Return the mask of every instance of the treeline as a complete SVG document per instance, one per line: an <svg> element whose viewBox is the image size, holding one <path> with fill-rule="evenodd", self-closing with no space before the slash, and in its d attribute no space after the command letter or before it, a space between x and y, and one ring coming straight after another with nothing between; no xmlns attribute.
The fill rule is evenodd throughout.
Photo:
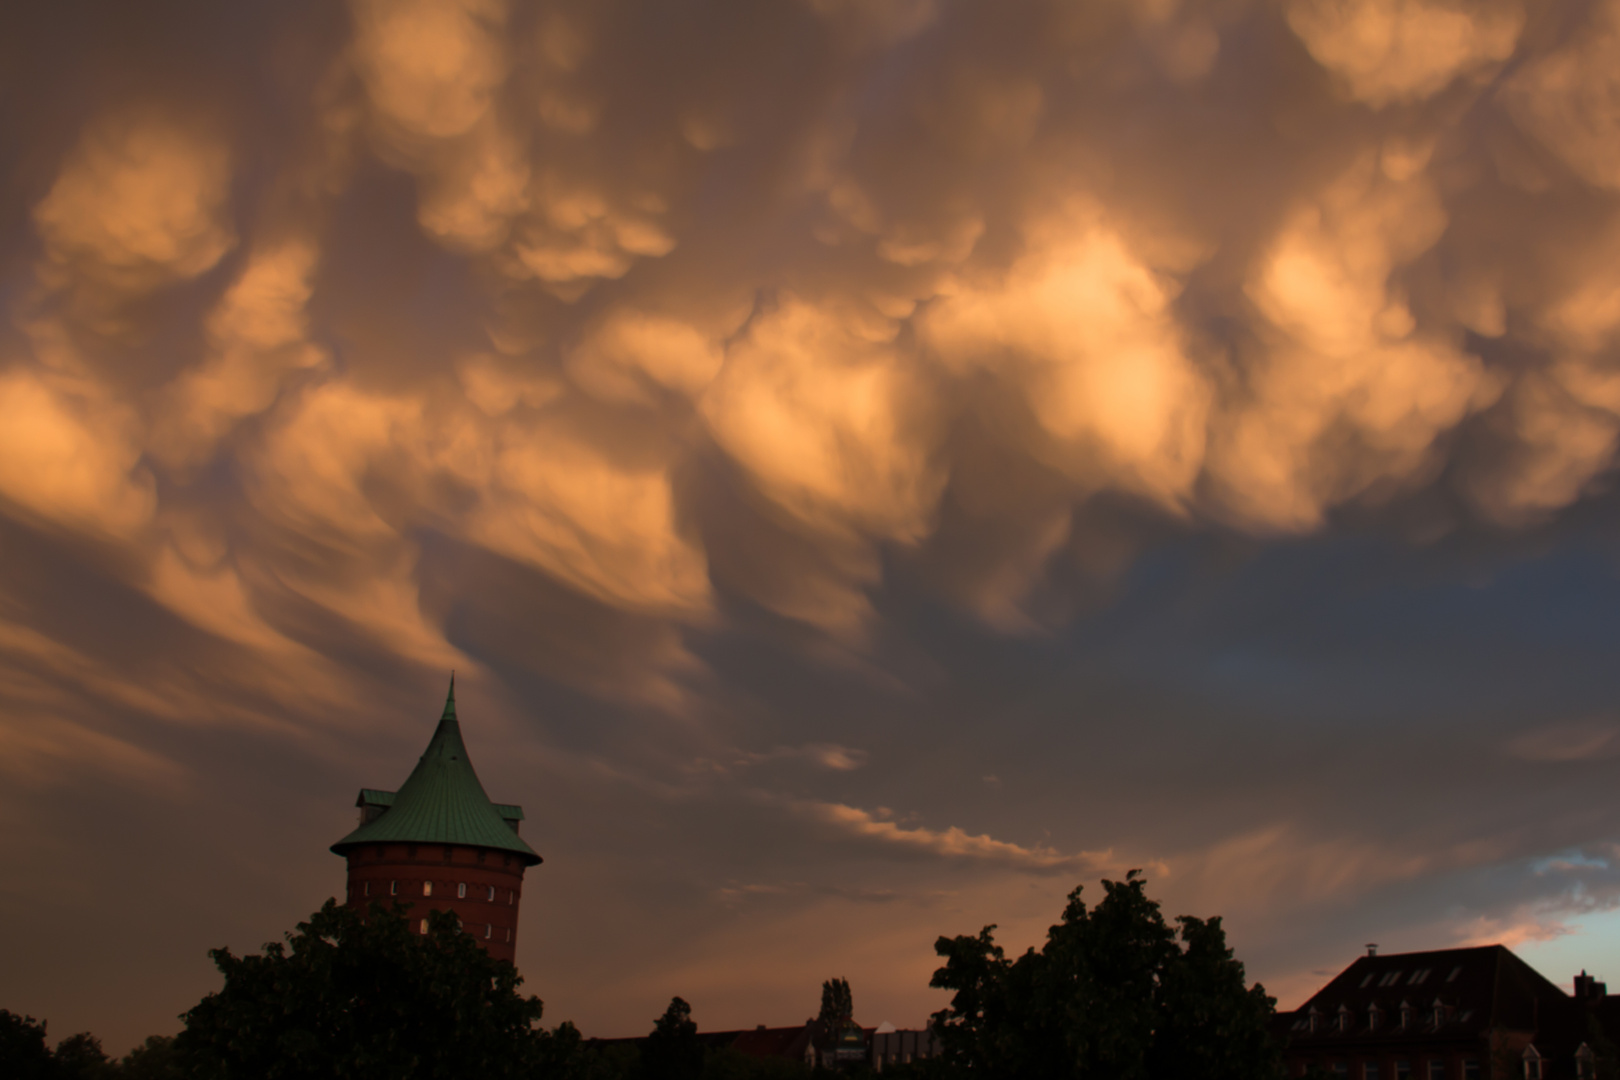
<svg viewBox="0 0 1620 1080"><path fill-rule="evenodd" d="M756 1058L704 1043L686 1001L676 997L643 1040L585 1040L570 1022L546 1030L539 998L520 993L521 979L511 964L493 959L445 913L430 912L428 935L414 934L401 905L364 916L330 902L259 956L211 951L225 984L182 1016L185 1028L174 1038L155 1037L119 1061L109 1060L91 1034L75 1035L50 1048L42 1023L0 1010L0 1076L22 1080L306 1080L310 1078L451 1080L785 1080L823 1071L791 1058ZM986 926L978 935L939 939L935 948L944 961L930 984L953 993L948 1006L931 1017L942 1057L883 1067L884 1076L954 1080L1080 1080L1249 1080L1281 1076L1280 1048L1269 1033L1275 1003L1257 983L1251 987L1226 942L1220 918L1166 920L1134 871L1121 882L1104 882L1104 897L1088 910L1077 887L1043 946L1009 960ZM853 1012L847 982L825 983L818 1033L837 1032ZM870 1064L839 1066L846 1075L872 1072Z"/></svg>

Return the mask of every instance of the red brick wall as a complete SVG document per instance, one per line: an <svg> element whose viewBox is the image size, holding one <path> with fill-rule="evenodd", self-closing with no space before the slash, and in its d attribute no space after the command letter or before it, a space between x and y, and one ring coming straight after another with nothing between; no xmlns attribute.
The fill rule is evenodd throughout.
<svg viewBox="0 0 1620 1080"><path fill-rule="evenodd" d="M395 900L409 905L413 929L418 928L426 909L449 911L460 917L463 927L495 958L514 962L522 879L525 866L518 857L485 849L434 844L388 844L365 844L348 852L347 906L363 909L375 901L386 907ZM424 883L431 883L432 895L424 895ZM496 893L493 901L487 899L492 886ZM459 895L464 884L466 896Z"/></svg>

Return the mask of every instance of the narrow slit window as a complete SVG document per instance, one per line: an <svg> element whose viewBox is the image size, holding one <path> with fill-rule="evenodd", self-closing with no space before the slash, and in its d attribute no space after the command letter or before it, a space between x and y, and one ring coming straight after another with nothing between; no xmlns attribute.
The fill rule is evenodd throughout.
<svg viewBox="0 0 1620 1080"><path fill-rule="evenodd" d="M428 920L424 918L420 920L419 927L419 933L425 936L428 932Z"/></svg>
<svg viewBox="0 0 1620 1080"><path fill-rule="evenodd" d="M363 896L370 896L369 887L369 881L366 881L363 885Z"/></svg>
<svg viewBox="0 0 1620 1080"><path fill-rule="evenodd" d="M458 898L465 898L467 893L467 888L466 883L458 883Z"/></svg>
<svg viewBox="0 0 1620 1080"><path fill-rule="evenodd" d="M432 896L433 885L432 881L425 881L423 884L423 896Z"/></svg>
<svg viewBox="0 0 1620 1080"><path fill-rule="evenodd" d="M390 883L390 895L398 895L398 881L393 879Z"/></svg>
<svg viewBox="0 0 1620 1080"><path fill-rule="evenodd" d="M512 940L512 930L509 928L507 928L505 938L506 943L510 943Z"/></svg>
<svg viewBox="0 0 1620 1080"><path fill-rule="evenodd" d="M492 937L493 928L492 924L486 924L486 931L485 936L486 940Z"/></svg>
<svg viewBox="0 0 1620 1080"><path fill-rule="evenodd" d="M495 895L496 891L493 885L487 887L487 900L491 902L495 901Z"/></svg>

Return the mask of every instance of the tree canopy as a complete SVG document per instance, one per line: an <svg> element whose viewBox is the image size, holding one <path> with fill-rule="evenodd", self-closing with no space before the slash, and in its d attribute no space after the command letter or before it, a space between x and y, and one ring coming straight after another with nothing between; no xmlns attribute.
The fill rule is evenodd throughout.
<svg viewBox="0 0 1620 1080"><path fill-rule="evenodd" d="M671 1001L664 1014L656 1020L653 1031L641 1044L641 1059L642 1075L648 1080L698 1080L704 1069L704 1047L698 1036L697 1024L691 1019L691 1006L677 995Z"/></svg>
<svg viewBox="0 0 1620 1080"><path fill-rule="evenodd" d="M1172 929L1145 891L1145 883L1133 870L1123 882L1104 881L1104 900L1088 911L1077 888L1071 892L1060 923L1050 928L1045 945L1010 961L994 941L992 924L975 936L940 937L935 950L946 962L934 975L930 985L953 991L951 1004L932 1018L949 1065L979 1076L1169 1080L1195 1076L1205 1080L1241 1080L1279 1074L1280 1055L1267 1030L1276 1003L1259 984L1247 987L1243 967L1227 946L1219 918L1178 917Z"/></svg>
<svg viewBox="0 0 1620 1080"><path fill-rule="evenodd" d="M225 948L210 952L226 983L184 1015L185 1027L175 1046L195 1076L221 1080L286 1080L315 1076L364 1080L528 1077L538 1059L545 1036L533 1027L543 1012L539 998L519 994L521 980L512 964L490 957L446 912L427 912L428 934L414 933L399 904L391 912L375 905L364 915L330 900L282 942L266 944L263 954L238 957Z"/></svg>

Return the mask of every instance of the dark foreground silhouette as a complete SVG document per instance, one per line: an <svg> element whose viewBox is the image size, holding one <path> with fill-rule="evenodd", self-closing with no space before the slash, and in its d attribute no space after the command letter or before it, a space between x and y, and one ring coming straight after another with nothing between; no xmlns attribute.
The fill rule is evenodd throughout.
<svg viewBox="0 0 1620 1080"><path fill-rule="evenodd" d="M521 994L522 979L510 963L492 958L444 912L429 913L426 935L397 908L359 913L331 902L258 956L211 951L225 984L182 1016L186 1028L173 1038L154 1037L120 1061L111 1061L88 1032L50 1046L42 1023L0 1009L0 1075L9 1080L311 1080L461 1080L777 1080L830 1072L801 1058L751 1056L704 1039L686 1001L675 997L647 1037L633 1040L585 1041L570 1022L546 1031L539 998ZM1275 1003L1259 985L1246 986L1243 968L1227 946L1220 919L1179 918L1170 926L1134 871L1122 882L1104 882L1104 899L1088 911L1077 888L1043 946L1009 961L987 925L977 936L940 937L935 948L944 961L930 984L952 992L950 1004L931 1019L941 1052L937 1058L882 1065L885 1077L990 1080L1036 1078L1103 1080L1269 1080L1280 1075L1279 1049L1268 1033ZM872 1065L837 1053L860 1041L848 981L835 979L823 984L821 1016L810 1025L811 1059L834 1062L845 1075L872 1075Z"/></svg>

